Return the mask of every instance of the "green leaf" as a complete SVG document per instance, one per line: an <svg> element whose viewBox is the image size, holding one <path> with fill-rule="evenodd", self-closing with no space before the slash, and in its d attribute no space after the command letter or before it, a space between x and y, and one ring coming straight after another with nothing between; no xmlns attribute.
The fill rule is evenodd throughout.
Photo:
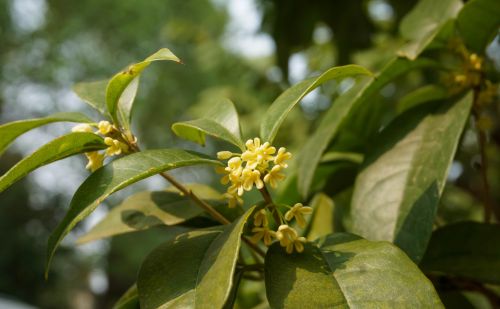
<svg viewBox="0 0 500 309"><path fill-rule="evenodd" d="M494 284L500 284L500 225L496 224L487 224L471 222L463 222L446 226L437 230L433 233L426 253L420 264L421 268L426 271L436 272L459 277L469 278L477 281Z"/></svg>
<svg viewBox="0 0 500 309"><path fill-rule="evenodd" d="M224 226L223 230L217 229L192 231L179 236L173 241L169 241L155 249L145 260L139 272L138 283L139 292L142 308L222 308L230 294L241 242L241 235L246 222L254 208L252 207L238 220L229 225Z"/></svg>
<svg viewBox="0 0 500 309"><path fill-rule="evenodd" d="M395 58L378 74L377 78L359 81L355 86L335 100L332 106L325 115L313 135L308 139L301 152L298 159L299 163L298 172L298 188L303 197L307 197L317 167L321 159L323 153L345 123L351 113L364 104L368 104L371 97L377 93L388 83L409 71L420 68L439 66L436 62L424 58L413 61L401 58Z"/></svg>
<svg viewBox="0 0 500 309"><path fill-rule="evenodd" d="M0 126L0 155L4 152L7 147L19 136L30 130L50 123L59 122L72 122L89 123L93 121L86 116L80 113L68 112L70 113L57 113L43 118L39 118L26 120L21 120L8 123L4 124Z"/></svg>
<svg viewBox="0 0 500 309"><path fill-rule="evenodd" d="M177 136L197 143L204 146L205 144L205 136L207 134L216 138L224 140L238 147L243 151L245 148L243 141L241 139L240 127L238 114L231 100L225 99L212 107L206 116L200 119L190 121L173 123L172 129Z"/></svg>
<svg viewBox="0 0 500 309"><path fill-rule="evenodd" d="M432 101L440 100L444 99L448 97L448 93L447 89L437 85L427 85L413 91L409 93L400 100L397 104L397 110L399 114L400 114L420 104Z"/></svg>
<svg viewBox="0 0 500 309"><path fill-rule="evenodd" d="M368 154L363 167L356 179L352 202L353 232L372 240L385 240L393 242L405 251L415 262L421 259L430 237L437 206L445 184L447 175L458 145L460 137L468 118L472 103L472 94L468 94L455 102L438 102L439 104L427 104L411 110L395 119L372 144L372 152Z"/></svg>
<svg viewBox="0 0 500 309"><path fill-rule="evenodd" d="M102 81L86 82L82 82L78 83L73 86L73 90L77 96L90 106L95 109L100 113L105 116L109 115L107 110L106 103L106 88L109 80L100 80Z"/></svg>
<svg viewBox="0 0 500 309"><path fill-rule="evenodd" d="M457 25L464 41L468 48L480 54L483 54L488 43L492 40L499 30L500 24L500 2L496 0L471 0L466 3L458 15L457 20Z"/></svg>
<svg viewBox="0 0 500 309"><path fill-rule="evenodd" d="M332 234L319 241L319 247L314 244L307 244L303 253L287 254L278 243L272 244L267 253L265 263L265 278L267 299L272 308L443 308L439 298L430 281L422 274L418 268L401 250L387 242L372 242L351 234Z"/></svg>
<svg viewBox="0 0 500 309"><path fill-rule="evenodd" d="M260 135L263 141L267 141L272 143L280 127L288 114L296 104L297 104L310 92L324 83L331 80L362 75L373 75L366 69L357 65L347 65L345 66L335 67L328 70L319 76L310 78L300 82L289 88L278 97L272 104L266 112L262 121L260 131Z"/></svg>
<svg viewBox="0 0 500 309"><path fill-rule="evenodd" d="M219 161L208 158L199 154L178 149L161 149L159 150L149 150L129 155L113 161L90 175L78 189L74 195L68 211L66 215L51 235L48 242L46 273L47 277L51 260L56 249L62 240L78 222L82 220L87 216L103 201L111 194L128 186L138 181L159 173L165 171L181 167L199 164L208 164L221 165Z"/></svg>
<svg viewBox="0 0 500 309"><path fill-rule="evenodd" d="M141 73L147 67L154 61L166 60L181 63L180 59L175 56L168 48L163 48L158 51L141 62L136 63L131 65L121 72L112 77L109 82L106 89L106 105L110 115L115 123L119 123L127 129L129 129L131 112Z"/></svg>
<svg viewBox="0 0 500 309"><path fill-rule="evenodd" d="M100 136L92 133L75 132L58 138L46 144L38 149L33 153L20 161L3 175L0 178L0 192L2 192L16 182L21 179L34 170L40 167L65 158L76 154L103 149L108 147Z"/></svg>
<svg viewBox="0 0 500 309"><path fill-rule="evenodd" d="M319 193L315 195L310 204L310 206L314 209L307 233L307 240L314 240L319 237L327 235L334 232L333 224L334 226L334 203L332 199L324 193Z"/></svg>
<svg viewBox="0 0 500 309"><path fill-rule="evenodd" d="M451 18L455 18L463 5L461 0L442 0L438 1L430 0L420 0L417 4L403 19L400 25L400 32L403 38L410 42L403 47L399 54L412 60L416 59L421 52L429 45Z"/></svg>
<svg viewBox="0 0 500 309"><path fill-rule="evenodd" d="M135 194L126 199L123 203L115 207L97 224L87 233L78 239L78 243L84 243L95 240L120 234L147 229L153 226L162 225L170 226L182 223L203 213L203 209L194 203L189 197L181 196L178 192L166 191L144 191ZM209 186L198 187L193 188L186 186L191 190L200 198L204 200L220 200L224 198Z"/></svg>
<svg viewBox="0 0 500 309"><path fill-rule="evenodd" d="M125 292L115 304L112 309L140 309L139 297L138 293L137 284L134 284Z"/></svg>

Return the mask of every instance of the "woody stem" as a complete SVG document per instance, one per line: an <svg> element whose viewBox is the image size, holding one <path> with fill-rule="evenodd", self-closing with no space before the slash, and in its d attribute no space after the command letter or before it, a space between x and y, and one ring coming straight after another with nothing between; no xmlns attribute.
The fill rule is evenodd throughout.
<svg viewBox="0 0 500 309"><path fill-rule="evenodd" d="M269 192L265 184L264 185L260 190L259 188L259 190L264 199L265 202L272 207L272 212L273 218L276 224L281 225L281 221L282 222L275 205Z"/></svg>

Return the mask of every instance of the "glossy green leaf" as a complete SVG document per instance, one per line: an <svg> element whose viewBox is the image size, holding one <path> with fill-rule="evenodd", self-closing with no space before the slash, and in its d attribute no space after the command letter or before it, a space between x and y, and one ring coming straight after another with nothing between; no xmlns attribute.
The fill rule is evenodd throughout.
<svg viewBox="0 0 500 309"><path fill-rule="evenodd" d="M468 94L455 102L438 102L439 104L422 105L400 116L384 130L372 145L372 152L367 155L364 165L356 179L352 202L353 232L372 240L385 240L393 242L405 251L415 262L421 259L430 237L437 206L445 184L447 175L458 145L460 137L468 118L472 103L472 94Z"/></svg>
<svg viewBox="0 0 500 309"><path fill-rule="evenodd" d="M427 85L413 91L409 93L400 100L397 105L397 109L398 113L402 113L416 106L427 102L445 99L448 95L447 89L437 85Z"/></svg>
<svg viewBox="0 0 500 309"><path fill-rule="evenodd" d="M420 264L421 268L426 271L467 278L482 282L494 284L500 284L500 225L496 224L487 224L472 222L463 222L446 226L437 230L433 233L426 253Z"/></svg>
<svg viewBox="0 0 500 309"><path fill-rule="evenodd" d="M457 20L457 27L465 43L469 49L480 54L483 54L487 45L494 37L498 32L500 25L500 1L496 0L471 0L466 3L458 15Z"/></svg>
<svg viewBox="0 0 500 309"><path fill-rule="evenodd" d="M296 104L297 104L309 93L324 83L331 80L364 75L373 75L366 69L357 65L347 65L345 66L335 67L328 70L319 76L310 78L300 82L289 88L278 97L272 104L266 112L261 123L260 134L262 140L272 143L280 127L288 114Z"/></svg>
<svg viewBox="0 0 500 309"><path fill-rule="evenodd" d="M107 110L106 103L106 88L109 81L107 80L100 80L102 81L86 82L82 82L78 83L73 86L73 90L77 96L90 106L95 109L103 115L109 115Z"/></svg>
<svg viewBox="0 0 500 309"><path fill-rule="evenodd" d="M93 121L86 116L80 113L69 112L67 113L58 113L42 118L23 120L16 121L4 124L0 126L0 155L4 152L7 147L19 136L25 133L30 130L50 123L59 122L72 122L89 123Z"/></svg>
<svg viewBox="0 0 500 309"><path fill-rule="evenodd" d="M351 234L332 234L319 241L319 246L312 244L307 244L304 253L287 254L278 243L273 244L267 252L265 264L265 278L267 298L272 308L443 308L439 298L431 283L411 260L400 250L392 244L385 242L372 242Z"/></svg>
<svg viewBox="0 0 500 309"><path fill-rule="evenodd" d="M205 144L205 135L209 135L226 141L238 147L243 151L245 148L244 144L241 139L240 127L238 114L232 102L226 99L214 105L207 114L207 115L202 118L190 121L174 123L171 128L177 136L197 143L204 146Z"/></svg>
<svg viewBox="0 0 500 309"><path fill-rule="evenodd" d="M181 196L178 192L168 191L144 191L135 194L126 199L123 203L115 207L97 224L87 233L78 239L78 243L84 243L95 240L120 234L147 229L153 226L162 225L170 226L182 223L203 213L203 209L194 203L189 197ZM186 186L191 190L200 198L204 200L222 200L223 196L208 186L201 187L199 185L193 188Z"/></svg>
<svg viewBox="0 0 500 309"><path fill-rule="evenodd" d="M47 277L50 263L53 255L57 247L62 240L78 222L82 220L87 216L104 200L111 194L128 186L138 181L159 173L165 171L181 167L199 164L209 164L220 165L220 162L195 153L177 149L161 149L159 150L149 150L129 155L113 161L90 175L78 189L74 195L68 211L66 215L51 235L48 243L46 273Z"/></svg>
<svg viewBox="0 0 500 309"><path fill-rule="evenodd" d="M131 65L121 72L112 77L109 82L106 89L106 95L105 99L107 108L113 120L128 129L129 126L131 111L139 81L139 77L143 70L151 64L151 62L163 60L172 61L180 63L180 59L175 56L168 48L163 48L158 51L141 62L136 63Z"/></svg>
<svg viewBox="0 0 500 309"><path fill-rule="evenodd" d="M334 233L334 203L332 199L327 195L322 193L317 193L311 201L310 206L314 209L307 233L307 239L312 241L322 236Z"/></svg>
<svg viewBox="0 0 500 309"><path fill-rule="evenodd" d="M332 106L325 115L314 133L307 141L298 159L299 163L298 172L298 188L303 197L308 196L314 174L323 154L351 113L364 104L368 104L371 97L377 93L388 83L409 71L416 69L427 67L435 67L439 65L435 62L424 58L413 61L401 58L396 58L390 62L387 66L382 69L375 79L366 79L359 82L335 101Z"/></svg>
<svg viewBox="0 0 500 309"><path fill-rule="evenodd" d="M34 170L40 167L65 158L80 153L104 149L108 147L100 136L92 133L88 133L76 132L60 137L46 144L38 149L30 155L20 161L4 174L0 178L0 192L2 192L14 183L21 179Z"/></svg>
<svg viewBox="0 0 500 309"><path fill-rule="evenodd" d="M125 292L115 304L112 309L140 309L139 297L138 292L137 286L138 285L134 284Z"/></svg>
<svg viewBox="0 0 500 309"><path fill-rule="evenodd" d="M187 233L179 236L173 241L169 241L155 249L145 260L139 272L138 285L141 304L141 308L222 308L230 294L241 242L241 235L246 222L253 210L252 208L238 220L222 229L200 230Z"/></svg>
<svg viewBox="0 0 500 309"><path fill-rule="evenodd" d="M438 1L430 0L421 0L416 5L403 19L400 25L400 31L403 38L409 41L402 49L399 54L413 60L429 45L438 34L442 28L450 19L455 18L463 5L461 0L442 0Z"/></svg>

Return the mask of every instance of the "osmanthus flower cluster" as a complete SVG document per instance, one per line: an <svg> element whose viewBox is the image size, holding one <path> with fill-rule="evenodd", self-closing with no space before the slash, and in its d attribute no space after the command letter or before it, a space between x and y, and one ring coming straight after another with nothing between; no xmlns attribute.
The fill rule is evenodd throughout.
<svg viewBox="0 0 500 309"><path fill-rule="evenodd" d="M72 132L85 132L99 134L104 137L104 143L109 147L102 152L98 151L94 151L85 153L88 160L88 165L87 163L86 168L93 172L102 166L105 157L109 157L122 154L128 152L129 148L127 144L121 141L116 138L119 132L116 127L107 121L100 121L99 123L83 124L79 124L72 128Z"/></svg>
<svg viewBox="0 0 500 309"><path fill-rule="evenodd" d="M268 142L262 143L259 138L249 139L245 144L246 149L242 154L225 151L218 152L217 157L221 160L228 160L226 167L217 168L217 172L224 175L220 182L225 185L230 184L225 194L230 208L234 207L238 204L243 205L243 192L252 190L254 186L260 190L264 189L265 184L269 184L273 188L277 188L278 182L286 178L282 171L288 167L287 161L292 157L291 153L286 151L284 147L277 149ZM297 225L303 228L307 224L304 215L312 213L312 208L297 203L286 212L284 217L275 205L271 204L257 211L254 215L254 222L252 242L257 243L262 240L266 246L272 245L273 239L277 239L281 246L285 247L288 254L294 251L302 252L306 241L305 237L300 237L295 229L287 224L295 219ZM279 228L275 231L270 228L268 216L275 211Z"/></svg>
<svg viewBox="0 0 500 309"><path fill-rule="evenodd" d="M246 141L246 150L242 153L234 153L227 151L223 151L216 153L219 160L228 160L226 167L216 168L218 173L225 174L220 182L225 185L230 183L225 196L229 201L229 207L232 208L239 204L243 203L241 197L245 191L251 191L254 185L258 189L264 188L264 183L268 183L271 187L276 188L279 181L283 180L286 176L281 172L289 165L285 162L293 156L282 147L276 152L276 148L271 146L269 142L261 143L259 137Z"/></svg>
<svg viewBox="0 0 500 309"><path fill-rule="evenodd" d="M252 231L254 234L250 241L257 243L262 240L267 247L273 242L273 238L277 239L282 247L286 248L286 253L292 253L294 250L298 252L303 252L306 239L303 237L299 237L298 232L292 227L289 224L295 219L298 226L303 228L307 225L304 216L312 213L312 208L301 204L302 203L297 203L287 211L283 217L277 208L273 207L273 211L279 212L278 216L280 219L278 230L273 232L269 226L269 222L268 218L269 210L268 206L257 211L254 215L254 227Z"/></svg>

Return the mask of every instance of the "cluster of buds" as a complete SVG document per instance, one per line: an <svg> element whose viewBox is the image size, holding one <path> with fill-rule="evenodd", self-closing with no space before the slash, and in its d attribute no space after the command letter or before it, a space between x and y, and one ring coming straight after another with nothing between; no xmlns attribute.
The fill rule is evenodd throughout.
<svg viewBox="0 0 500 309"><path fill-rule="evenodd" d="M281 171L288 167L286 161L290 159L292 155L283 147L278 150L267 142L261 144L259 137L246 141L246 150L242 153L234 153L227 151L223 151L216 153L219 160L228 160L226 167L216 168L218 173L224 174L221 183L225 185L230 183L225 196L228 200L230 208L243 203L241 197L245 191L251 191L254 185L258 189L264 188L264 183L268 183L271 187L275 188L278 182L286 177Z"/></svg>
<svg viewBox="0 0 500 309"><path fill-rule="evenodd" d="M481 81L481 75L483 63L483 59L474 53L462 53L462 72L458 73L454 75L454 82L461 88L467 88L476 86L480 85Z"/></svg>
<svg viewBox="0 0 500 309"><path fill-rule="evenodd" d="M107 121L101 121L96 124L80 124L73 127L72 132L85 132L99 134L104 137L104 143L109 147L102 152L96 151L84 153L88 160L88 165L87 163L86 168L93 172L102 166L104 159L107 155L109 157L117 155L128 152L129 148L127 144L113 137L117 136L118 131L114 125ZM98 129L94 131L95 127Z"/></svg>
<svg viewBox="0 0 500 309"><path fill-rule="evenodd" d="M255 227L251 230L254 234L251 239L252 242L257 243L262 240L267 247L273 242L273 238L277 239L281 246L285 248L287 253L291 254L294 250L298 252L303 252L306 239L303 237L299 237L297 231L287 224L281 224L276 231L271 230L269 226L268 213L268 208L263 208L255 212L253 219L254 225ZM302 228L306 227L306 221L303 215L312 214L312 208L301 204L302 203L297 203L285 213L284 219L288 224L295 219L298 226ZM278 211L275 207L274 211Z"/></svg>

